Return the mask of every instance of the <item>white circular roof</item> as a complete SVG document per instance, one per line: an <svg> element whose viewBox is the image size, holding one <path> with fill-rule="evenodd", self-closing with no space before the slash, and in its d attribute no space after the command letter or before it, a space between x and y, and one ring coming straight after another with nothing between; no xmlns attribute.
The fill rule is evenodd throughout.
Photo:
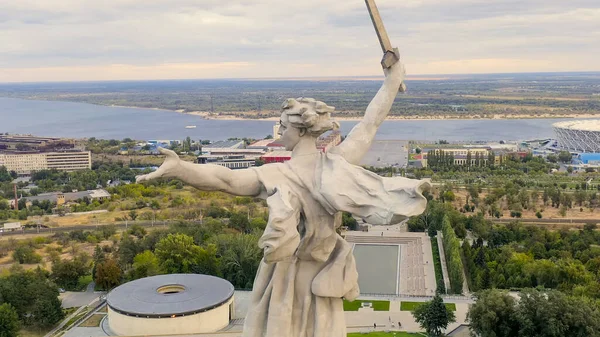
<svg viewBox="0 0 600 337"><path fill-rule="evenodd" d="M223 279L213 276L197 274L172 274L148 277L126 283L112 290L107 297L108 306L121 314L152 317L166 317L192 314L209 310L227 302L234 295L234 288L231 283Z"/></svg>
<svg viewBox="0 0 600 337"><path fill-rule="evenodd" d="M577 120L560 122L553 124L553 127L557 128L574 130L589 131L596 131L600 132L600 119L595 119L593 120Z"/></svg>

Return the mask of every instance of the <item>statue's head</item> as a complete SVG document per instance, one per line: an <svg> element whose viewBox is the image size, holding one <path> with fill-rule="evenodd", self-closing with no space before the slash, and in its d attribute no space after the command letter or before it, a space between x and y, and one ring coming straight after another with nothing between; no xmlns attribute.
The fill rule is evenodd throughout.
<svg viewBox="0 0 600 337"><path fill-rule="evenodd" d="M292 150L302 137L311 137L316 138L327 131L339 128L339 124L331 119L331 113L336 109L324 103L311 98L300 98L296 99L290 98L285 101L282 106L282 113L280 123L279 135L281 136L280 140L287 150Z"/></svg>

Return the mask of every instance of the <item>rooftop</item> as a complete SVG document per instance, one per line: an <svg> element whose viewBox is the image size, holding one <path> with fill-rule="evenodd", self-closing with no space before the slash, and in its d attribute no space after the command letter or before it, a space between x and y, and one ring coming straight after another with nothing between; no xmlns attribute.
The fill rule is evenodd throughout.
<svg viewBox="0 0 600 337"><path fill-rule="evenodd" d="M169 317L173 315L186 315L209 310L227 302L234 295L234 287L230 282L217 277L198 274L169 274L143 278L121 285L110 292L107 297L108 306L112 309L123 314L156 317Z"/></svg>
<svg viewBox="0 0 600 337"><path fill-rule="evenodd" d="M226 141L218 141L214 143L204 146L207 148L230 148L235 149L242 148L244 144L244 140L230 140Z"/></svg>
<svg viewBox="0 0 600 337"><path fill-rule="evenodd" d="M57 195L64 195L66 202L82 199L86 197L91 199L104 198L109 198L111 195L107 191L102 189L97 190L93 190L77 192L59 193L58 192L52 193L44 193L37 196L26 197L25 199L28 201L34 201L36 200L41 201L48 200L52 202L57 202Z"/></svg>
<svg viewBox="0 0 600 337"><path fill-rule="evenodd" d="M269 152L262 156L263 158L266 157L291 157L292 153L292 151L272 151L274 152Z"/></svg>
<svg viewBox="0 0 600 337"><path fill-rule="evenodd" d="M586 131L600 131L600 120L597 119L593 120L579 120L559 122L552 125L555 128Z"/></svg>

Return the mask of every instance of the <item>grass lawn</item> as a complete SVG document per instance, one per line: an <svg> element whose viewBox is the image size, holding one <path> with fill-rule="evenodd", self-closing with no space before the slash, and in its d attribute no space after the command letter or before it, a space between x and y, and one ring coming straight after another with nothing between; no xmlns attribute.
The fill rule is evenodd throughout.
<svg viewBox="0 0 600 337"><path fill-rule="evenodd" d="M367 334L359 333L350 333L346 335L349 337L360 337L364 336L375 337L410 337L417 336L421 337L424 335L397 331L399 332L388 332L390 333L382 332L372 332Z"/></svg>
<svg viewBox="0 0 600 337"><path fill-rule="evenodd" d="M108 312L107 307L105 304L104 306L99 309L98 312L106 313Z"/></svg>
<svg viewBox="0 0 600 337"><path fill-rule="evenodd" d="M364 302L368 302L372 303L372 308L373 306L374 311L389 311L390 303L389 301L363 300L365 301L359 300L358 300L351 302L344 300L343 305L344 311L358 311L360 307L361 309L361 304Z"/></svg>
<svg viewBox="0 0 600 337"><path fill-rule="evenodd" d="M401 306L400 310L403 311L414 311L417 307L423 303L424 302L401 302ZM456 311L456 305L453 303L445 303L446 308L452 311Z"/></svg>
<svg viewBox="0 0 600 337"><path fill-rule="evenodd" d="M82 276L78 279L78 283L76 291L85 291L89 283L90 284L93 280L92 275L85 275L87 276Z"/></svg>
<svg viewBox="0 0 600 337"><path fill-rule="evenodd" d="M79 325L81 327L99 327L101 321L105 315L99 314L93 314L93 315L89 317L89 318Z"/></svg>
<svg viewBox="0 0 600 337"><path fill-rule="evenodd" d="M19 337L42 337L46 335L52 328L43 329L27 328L25 329L21 329L19 332Z"/></svg>
<svg viewBox="0 0 600 337"><path fill-rule="evenodd" d="M442 268L439 249L436 238L431 238L431 243L434 266L436 281L437 288L440 293L446 293L445 284L444 284Z"/></svg>

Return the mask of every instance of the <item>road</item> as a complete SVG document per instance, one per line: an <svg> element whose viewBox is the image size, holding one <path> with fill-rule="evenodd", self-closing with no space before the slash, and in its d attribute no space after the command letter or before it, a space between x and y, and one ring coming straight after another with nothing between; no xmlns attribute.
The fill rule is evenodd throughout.
<svg viewBox="0 0 600 337"><path fill-rule="evenodd" d="M509 218L502 218L498 219L490 219L492 222L501 224L503 223L507 223L515 221L518 221L522 223L545 224L577 224L596 223L600 223L600 219L531 219Z"/></svg>
<svg viewBox="0 0 600 337"><path fill-rule="evenodd" d="M69 292L61 293L59 297L62 301L62 307L65 308L79 307L84 306L88 304L100 296L101 292L94 292L95 283L91 282L87 287L85 292Z"/></svg>
<svg viewBox="0 0 600 337"><path fill-rule="evenodd" d="M11 236L33 234L50 234L62 232L66 232L76 230L94 230L102 226L108 225L110 224L90 224L86 225L81 225L64 227L52 228L38 228L26 229L15 231L0 233L0 239L5 236ZM109 225L113 225L118 229L125 229L134 225L138 225L144 227L165 227L169 225L169 221L157 221L153 223L150 221L135 221L137 222L119 223L112 223ZM200 224L202 221L194 221Z"/></svg>

